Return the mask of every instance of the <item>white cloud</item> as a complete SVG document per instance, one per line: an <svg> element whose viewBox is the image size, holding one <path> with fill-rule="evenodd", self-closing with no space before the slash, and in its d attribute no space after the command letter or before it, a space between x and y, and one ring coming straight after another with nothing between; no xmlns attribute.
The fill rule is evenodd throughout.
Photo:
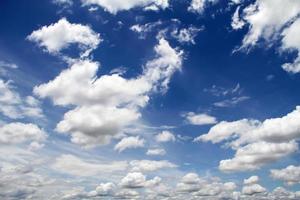
<svg viewBox="0 0 300 200"><path fill-rule="evenodd" d="M97 186L96 189L90 192L89 192L87 196L89 197L104 196L112 196L114 194L116 187L117 186L113 183L110 182L106 183L102 183Z"/></svg>
<svg viewBox="0 0 300 200"><path fill-rule="evenodd" d="M258 193L262 193L266 192L266 189L260 185L258 184L254 184L252 185L244 186L242 189L242 193L246 195L253 195Z"/></svg>
<svg viewBox="0 0 300 200"><path fill-rule="evenodd" d="M155 148L157 149L148 149L148 152L147 150L146 155L154 155L152 156L157 155L161 155L161 156L166 154L166 151L163 149Z"/></svg>
<svg viewBox="0 0 300 200"><path fill-rule="evenodd" d="M169 131L162 131L162 132L156 135L155 138L157 142L168 142L172 141L172 142L176 141L176 139L174 135L174 134Z"/></svg>
<svg viewBox="0 0 300 200"><path fill-rule="evenodd" d="M215 102L213 105L217 107L232 107L240 103L249 99L251 98L247 96L240 96L238 97L234 97L230 99L222 100L224 101Z"/></svg>
<svg viewBox="0 0 300 200"><path fill-rule="evenodd" d="M225 140L228 140L237 136L242 133L244 133L254 129L259 122L255 120L251 120L243 119L241 120L231 122L223 121L222 121L217 124L211 128L207 134L205 134L201 135L194 140L195 141L202 141L206 142L210 141L213 143L218 143Z"/></svg>
<svg viewBox="0 0 300 200"><path fill-rule="evenodd" d="M298 17L300 13L300 1L290 0L283 1L279 0L256 0L256 2L250 5L243 9L242 19L238 19L238 8L232 19L233 28L237 29L241 28L244 24L248 24L250 28L248 32L244 38L242 45L240 49L244 50L253 47L262 40L270 45L274 44L277 40L281 40L282 43L281 50L289 52L290 50L294 50L298 51L298 55L292 63L286 63L281 66L286 71L290 73L300 73L300 64L299 52L300 48L299 43L300 39L299 35L300 31L299 25L300 21Z"/></svg>
<svg viewBox="0 0 300 200"><path fill-rule="evenodd" d="M75 108L64 114L64 119L58 123L56 129L58 132L71 134L71 141L85 147L92 147L97 145L106 144L116 135L122 133L124 128L140 118L140 109L146 106L149 99L149 95L153 92L166 92L172 75L177 71L181 69L183 52L177 49L173 49L165 39L161 38L155 48L156 57L146 63L142 74L136 78L126 79L118 74L104 75L97 78L97 72L99 68L99 64L88 60L75 62L67 69L63 71L53 80L34 88L34 93L42 98L50 97L56 105L65 106L73 105ZM86 119L82 121L82 116Z"/></svg>
<svg viewBox="0 0 300 200"><path fill-rule="evenodd" d="M73 24L69 22L65 18L61 18L57 23L52 24L48 26L44 26L37 30L32 32L27 38L31 41L38 43L39 46L45 48L45 50L52 54L58 54L62 50L68 48L72 44L78 44L80 49L82 50L81 56L88 56L92 50L96 49L101 41L100 34L95 33L89 26L78 24Z"/></svg>
<svg viewBox="0 0 300 200"><path fill-rule="evenodd" d="M255 143L252 143L242 147L238 148L233 159L221 160L219 165L219 169L226 172L228 172L254 170L258 169L262 166L271 162L273 162L290 154L297 151L298 147L296 142L282 143L275 143L259 142Z"/></svg>
<svg viewBox="0 0 300 200"><path fill-rule="evenodd" d="M283 31L282 36L283 36L282 41L282 49L287 51L292 50L296 50L298 53L298 55L293 62L294 63L286 63L282 65L282 68L286 71L292 73L299 73L300 71L300 26L300 19L297 19L287 28Z"/></svg>
<svg viewBox="0 0 300 200"><path fill-rule="evenodd" d="M252 176L247 179L244 179L243 183L245 184L243 185L250 185L255 184L259 182L259 177L257 176Z"/></svg>
<svg viewBox="0 0 300 200"><path fill-rule="evenodd" d="M27 142L34 141L44 141L47 137L46 133L37 126L34 124L26 124L17 122L15 123L11 123L0 126L0 143L5 144L14 144Z"/></svg>
<svg viewBox="0 0 300 200"><path fill-rule="evenodd" d="M133 172L129 173L121 180L120 185L125 188L139 188L148 187L152 187L159 184L161 180L162 179L158 177L154 177L153 179L148 180L147 181L146 176L139 172Z"/></svg>
<svg viewBox="0 0 300 200"><path fill-rule="evenodd" d="M97 160L84 160L80 158L73 155L68 154L64 154L56 158L55 162L52 164L52 168L58 171L63 173L68 174L75 176L91 176L100 175L106 173L113 173L119 171L125 171L128 166L127 162L125 161L104 162L100 162Z"/></svg>
<svg viewBox="0 0 300 200"><path fill-rule="evenodd" d="M272 169L270 172L272 173L270 174L273 179L277 179L283 181L288 185L292 185L300 183L300 167L298 166L291 165L283 169Z"/></svg>
<svg viewBox="0 0 300 200"><path fill-rule="evenodd" d="M154 161L156 160L134 160L130 162L130 166L132 167L132 171L140 171L144 172L155 171L166 168L175 168L178 166L166 160Z"/></svg>
<svg viewBox="0 0 300 200"><path fill-rule="evenodd" d="M218 2L218 0L192 0L190 6L188 7L188 11L198 13L198 14L202 14L204 11L204 10L208 5L209 4L214 4Z"/></svg>
<svg viewBox="0 0 300 200"><path fill-rule="evenodd" d="M231 25L234 30L237 30L242 28L245 24L245 22L244 21L240 19L239 14L240 10L240 6L239 8L238 6L235 12L232 17L232 20Z"/></svg>
<svg viewBox="0 0 300 200"><path fill-rule="evenodd" d="M200 179L198 175L199 174L193 173L190 173L186 174L186 175L182 177L181 182L185 184L196 184L200 183L201 180Z"/></svg>
<svg viewBox="0 0 300 200"><path fill-rule="evenodd" d="M69 6L73 5L73 1L71 0L52 0L53 3L58 5Z"/></svg>
<svg viewBox="0 0 300 200"><path fill-rule="evenodd" d="M97 5L103 8L107 11L113 14L115 14L120 11L124 11L139 7L143 8L146 10L151 10L166 9L169 5L169 4L168 0L129 0L125 1L121 0L81 0L84 6Z"/></svg>
<svg viewBox="0 0 300 200"><path fill-rule="evenodd" d="M119 152L121 152L127 149L138 148L144 147L145 141L144 139L140 139L139 136L135 136L137 137L129 137L123 138L120 142L115 145L114 149Z"/></svg>
<svg viewBox="0 0 300 200"><path fill-rule="evenodd" d="M0 113L1 113L5 116L14 119L18 119L26 117L42 118L43 116L43 112L41 108L40 109L39 101L34 98L35 97L30 96L24 97L19 94L11 83L13 82L11 81L4 82L1 78L0 80Z"/></svg>
<svg viewBox="0 0 300 200"><path fill-rule="evenodd" d="M277 160L294 152L299 148L295 140L299 139L300 135L300 127L299 123L300 117L300 108L298 105L295 110L283 117L267 119L265 121L261 122L257 120L251 120L245 119L232 122L221 122L211 128L209 132L196 138L195 141L210 141L214 143L219 143L227 140L227 145L233 148L236 152L234 159L221 160L219 168L222 170L227 171L235 171L252 170L260 168L263 165Z"/></svg>
<svg viewBox="0 0 300 200"><path fill-rule="evenodd" d="M248 25L249 23L250 28L248 32L244 38L242 48L247 48L252 46L256 44L260 38L269 41L273 39L278 36L278 34L283 27L288 23L292 21L300 12L300 1L290 0L283 1L279 0L256 0L255 3L250 5L243 10L243 19Z"/></svg>
<svg viewBox="0 0 300 200"><path fill-rule="evenodd" d="M177 29L176 29L171 32L171 36L178 40L180 43L187 44L195 44L195 39L198 34L202 29L194 27L195 26L191 26L187 28Z"/></svg>
<svg viewBox="0 0 300 200"><path fill-rule="evenodd" d="M201 113L197 114L193 112L190 112L183 115L185 117L189 124L198 125L204 125L213 124L217 123L217 119L214 117L204 113Z"/></svg>

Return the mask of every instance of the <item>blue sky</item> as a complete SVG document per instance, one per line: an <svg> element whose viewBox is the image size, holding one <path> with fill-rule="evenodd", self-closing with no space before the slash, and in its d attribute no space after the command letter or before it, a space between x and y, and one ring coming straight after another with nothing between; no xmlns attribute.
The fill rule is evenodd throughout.
<svg viewBox="0 0 300 200"><path fill-rule="evenodd" d="M226 199L300 199L300 170L298 144L300 136L300 96L298 91L300 67L300 1L288 0L284 3L280 0L114 0L51 0L40 2L3 0L0 4L0 67L0 178L0 199Z"/></svg>

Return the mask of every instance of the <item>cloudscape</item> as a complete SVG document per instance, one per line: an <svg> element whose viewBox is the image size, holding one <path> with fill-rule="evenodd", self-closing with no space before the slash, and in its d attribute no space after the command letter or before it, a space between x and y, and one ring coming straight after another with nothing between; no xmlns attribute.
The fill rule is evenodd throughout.
<svg viewBox="0 0 300 200"><path fill-rule="evenodd" d="M34 1L0 0L0 200L91 200L95 199L180 200L300 200L300 161L299 157L300 123L300 0L54 0Z"/></svg>

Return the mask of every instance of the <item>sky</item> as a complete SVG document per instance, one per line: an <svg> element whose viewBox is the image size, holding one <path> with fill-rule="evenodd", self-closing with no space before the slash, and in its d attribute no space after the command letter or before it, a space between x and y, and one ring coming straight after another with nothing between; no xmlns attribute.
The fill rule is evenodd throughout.
<svg viewBox="0 0 300 200"><path fill-rule="evenodd" d="M300 0L64 0L26 1L0 0L0 112L0 200L36 199L74 200L81 199L172 199L250 200L259 199L275 200L300 199L300 167L299 150L300 128L300 16Z"/></svg>

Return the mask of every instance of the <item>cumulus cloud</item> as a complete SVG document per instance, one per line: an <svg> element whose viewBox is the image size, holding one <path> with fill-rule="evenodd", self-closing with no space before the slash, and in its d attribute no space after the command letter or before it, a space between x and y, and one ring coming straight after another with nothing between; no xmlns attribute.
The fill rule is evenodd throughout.
<svg viewBox="0 0 300 200"><path fill-rule="evenodd" d="M183 115L186 119L189 124L196 125L204 125L215 124L217 123L217 119L214 117L204 113L200 113L198 114L193 112L189 112Z"/></svg>
<svg viewBox="0 0 300 200"><path fill-rule="evenodd" d="M123 138L120 142L115 145L114 149L119 152L121 152L127 149L138 148L144 147L145 141L144 139L140 139L137 135L136 137L129 137Z"/></svg>
<svg viewBox="0 0 300 200"><path fill-rule="evenodd" d="M153 156L157 155L161 155L161 156L166 154L166 151L163 149L158 148L154 149L148 149L146 153L146 155L150 155Z"/></svg>
<svg viewBox="0 0 300 200"><path fill-rule="evenodd" d="M118 0L109 0L111 1L105 0L81 0L83 5L86 6L96 5L101 7L105 10L113 14L115 14L120 11L126 11L135 8L139 8L137 7L143 8L146 10L151 10L166 9L169 5L169 1L167 0L132 0L128 1Z"/></svg>
<svg viewBox="0 0 300 200"><path fill-rule="evenodd" d="M275 143L259 142L255 142L257 143L252 143L242 147L238 148L235 154L234 158L220 161L219 168L220 170L229 172L240 171L253 170L258 169L262 166L271 162L273 162L290 154L296 151L298 147L296 142L282 143Z"/></svg>
<svg viewBox="0 0 300 200"><path fill-rule="evenodd" d="M140 109L146 106L149 99L149 95L153 92L166 92L172 75L177 71L181 69L183 52L177 49L173 49L165 39L161 38L155 48L156 57L146 63L142 74L136 78L126 79L119 74L113 74L97 77L97 72L99 68L99 63L87 60L74 62L68 69L63 70L55 79L35 87L33 92L38 96L42 98L50 97L55 105L64 106L72 105L76 107L65 114L63 120L57 124L56 130L61 133L71 134L71 141L85 147L93 147L97 145L106 144L110 142L111 138L118 134L122 133L123 128L131 124L140 118Z"/></svg>
<svg viewBox="0 0 300 200"><path fill-rule="evenodd" d="M262 193L266 192L266 189L260 185L258 184L251 184L253 185L245 186L242 188L242 193L246 195L253 195L258 193Z"/></svg>
<svg viewBox="0 0 300 200"><path fill-rule="evenodd" d="M88 56L92 50L96 49L101 41L100 35L96 33L88 26L79 24L70 23L67 19L63 18L56 23L54 23L48 26L44 26L39 29L32 32L27 38L29 40L37 43L41 47L45 48L46 51L52 54L57 54L68 47L72 44L77 44L82 51L81 56Z"/></svg>
<svg viewBox="0 0 300 200"><path fill-rule="evenodd" d="M154 179L147 180L145 175L140 172L130 172L132 173L128 173L125 177L121 179L120 185L125 188L139 188L148 187L152 187L160 183L161 179L162 178L156 177L152 178Z"/></svg>
<svg viewBox="0 0 300 200"><path fill-rule="evenodd" d="M132 171L136 171L147 172L155 171L166 168L175 168L178 166L166 160L154 161L156 160L134 160L130 162L130 166L132 167Z"/></svg>
<svg viewBox="0 0 300 200"><path fill-rule="evenodd" d="M69 174L75 176L91 176L100 175L104 173L111 173L119 171L123 171L127 168L128 164L126 161L121 161L105 162L107 163L96 161L98 160L85 160L73 155L69 154L64 154L56 158L55 162L52 164L52 168L62 173Z"/></svg>
<svg viewBox="0 0 300 200"><path fill-rule="evenodd" d="M294 141L300 138L300 126L298 122L300 117L300 108L298 105L295 110L282 117L267 119L262 122L255 120L244 119L242 120L231 122L221 122L211 128L209 132L196 138L195 141L210 141L214 143L219 143L227 140L227 146L231 146L236 152L234 159L221 160L219 167L220 169L226 171L240 171L257 169L266 164L277 160L294 152L298 149L298 144Z"/></svg>
<svg viewBox="0 0 300 200"><path fill-rule="evenodd" d="M255 184L259 182L259 177L257 176L252 176L247 179L244 179L243 183L245 184L243 185L250 185Z"/></svg>
<svg viewBox="0 0 300 200"><path fill-rule="evenodd" d="M113 183L109 182L107 183L102 183L97 186L96 189L88 193L89 198L90 197L105 196L112 196L114 194L116 187L117 186Z"/></svg>
<svg viewBox="0 0 300 200"><path fill-rule="evenodd" d="M34 124L26 124L18 122L14 122L16 123L11 123L0 126L0 143L5 144L14 144L27 142L34 141L43 141L46 139L47 135L44 131Z"/></svg>
<svg viewBox="0 0 300 200"><path fill-rule="evenodd" d="M155 138L156 141L159 142L163 143L164 142L168 142L172 141L172 142L176 141L176 136L175 138L174 134L169 131L162 131L162 132L156 135Z"/></svg>
<svg viewBox="0 0 300 200"><path fill-rule="evenodd" d="M290 165L283 169L272 169L270 172L271 177L274 179L280 180L284 182L284 183L288 185L292 185L300 183L300 167L298 166Z"/></svg>

